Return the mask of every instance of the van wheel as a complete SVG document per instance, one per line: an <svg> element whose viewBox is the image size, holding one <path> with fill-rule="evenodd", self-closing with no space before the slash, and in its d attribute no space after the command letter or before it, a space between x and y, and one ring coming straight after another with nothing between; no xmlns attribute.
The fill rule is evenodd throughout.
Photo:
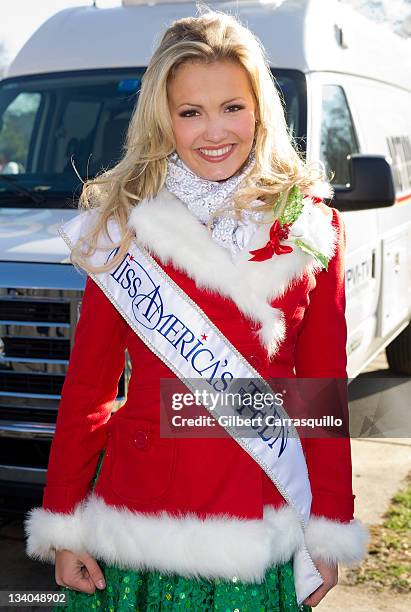
<svg viewBox="0 0 411 612"><path fill-rule="evenodd" d="M390 370L395 373L411 376L411 323L409 323L407 327L386 347L386 355Z"/></svg>

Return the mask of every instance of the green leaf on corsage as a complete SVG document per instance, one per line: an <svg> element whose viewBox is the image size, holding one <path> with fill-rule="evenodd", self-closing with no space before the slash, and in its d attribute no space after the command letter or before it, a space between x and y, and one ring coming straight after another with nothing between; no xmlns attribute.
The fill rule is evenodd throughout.
<svg viewBox="0 0 411 612"><path fill-rule="evenodd" d="M328 271L328 265L329 261L327 257L318 251L314 249L301 240L297 238L294 241L295 243L302 251L311 255Z"/></svg>
<svg viewBox="0 0 411 612"><path fill-rule="evenodd" d="M287 202L279 218L279 221L282 226L286 224L290 225L295 222L300 215L302 211L304 206L303 197L304 197L300 189L296 184L291 189L288 197Z"/></svg>

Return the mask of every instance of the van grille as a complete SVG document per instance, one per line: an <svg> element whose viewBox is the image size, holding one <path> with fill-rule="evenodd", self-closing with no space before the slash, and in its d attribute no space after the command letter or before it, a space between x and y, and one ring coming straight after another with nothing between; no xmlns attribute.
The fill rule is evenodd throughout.
<svg viewBox="0 0 411 612"><path fill-rule="evenodd" d="M36 394L56 396L60 395L64 380L64 376L53 375L53 376L40 373L33 374L29 373L25 374L21 374L13 372L7 374L7 371L1 370L0 385L0 392L35 395Z"/></svg>
<svg viewBox="0 0 411 612"><path fill-rule="evenodd" d="M2 357L0 363L0 408L9 408L7 397L13 395L35 398L39 396L59 400L67 368L73 334L77 321L83 291L66 289L38 289L15 287L1 287L0 292L0 336L2 340Z"/></svg>
<svg viewBox="0 0 411 612"><path fill-rule="evenodd" d="M0 304L0 320L28 321L54 323L66 322L70 320L70 307L69 303L63 303L53 300L49 300L44 296L47 299L34 301L28 299L16 301L14 298L9 299L3 298Z"/></svg>
<svg viewBox="0 0 411 612"><path fill-rule="evenodd" d="M5 355L15 358L37 358L63 360L68 360L70 353L70 345L69 340L62 338L61 339L37 338L35 342L28 336L16 337L4 335L3 339Z"/></svg>
<svg viewBox="0 0 411 612"><path fill-rule="evenodd" d="M64 381L67 369L85 283L85 275L82 279L71 266L59 264L32 264L12 262L0 262L0 446L9 443L9 450L0 462L0 466L17 465L23 448L31 449L22 462L28 468L47 468L48 450L53 434ZM126 372L121 376L118 389L117 402L113 407L113 412L125 398L127 381L129 377L129 363L126 357Z"/></svg>
<svg viewBox="0 0 411 612"><path fill-rule="evenodd" d="M73 266L66 264L0 261L0 485L6 487L17 483L20 496L22 483L33 485L45 485L51 440L54 434L61 393L66 374L86 278L86 274L80 275ZM117 397L112 410L116 411L125 399L127 382L130 375L130 362L126 353L125 371L120 378Z"/></svg>
<svg viewBox="0 0 411 612"><path fill-rule="evenodd" d="M57 409L66 373L83 290L60 289L0 288L0 410L0 417L2 408L10 409L8 397L15 396L36 399L40 397L55 400ZM122 376L119 385L119 400L124 396L124 380Z"/></svg>

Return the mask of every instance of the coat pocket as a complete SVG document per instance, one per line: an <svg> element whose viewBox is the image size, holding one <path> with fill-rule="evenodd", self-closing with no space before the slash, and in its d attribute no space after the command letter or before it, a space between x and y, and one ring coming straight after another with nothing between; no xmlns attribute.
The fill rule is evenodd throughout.
<svg viewBox="0 0 411 612"><path fill-rule="evenodd" d="M111 482L111 487L115 494L125 500L141 504L148 504L158 501L166 495L171 487L175 467L176 447L175 438L161 438L159 424L143 420L135 420L122 417L117 419L113 431Z"/></svg>

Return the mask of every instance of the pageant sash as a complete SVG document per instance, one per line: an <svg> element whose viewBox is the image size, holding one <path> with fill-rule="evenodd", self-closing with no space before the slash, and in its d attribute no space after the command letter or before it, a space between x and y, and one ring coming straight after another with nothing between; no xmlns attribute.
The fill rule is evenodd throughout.
<svg viewBox="0 0 411 612"><path fill-rule="evenodd" d="M193 393L205 390L213 394L238 393L239 381L252 378L253 387L263 394L275 395L267 383L201 310L164 271L150 255L134 239L121 263L109 272L89 274L138 336L176 375ZM271 433L264 430L264 435L239 436L230 425L221 425L233 438L263 469L287 501L296 511L304 531L310 515L312 496L305 459L298 434L292 426L273 426ZM324 582L304 545L294 555L294 576L297 599L299 604ZM96 211L81 212L57 230L70 249L86 234ZM111 246L120 241L120 231L112 218L108 225L110 239L101 238L98 249L89 259L92 265L103 265L115 256L119 249ZM284 409L276 405L275 410L277 418L288 419ZM219 407L202 403L213 416L218 416ZM228 406L224 405L223 414L227 415ZM232 415L237 414L233 406Z"/></svg>

